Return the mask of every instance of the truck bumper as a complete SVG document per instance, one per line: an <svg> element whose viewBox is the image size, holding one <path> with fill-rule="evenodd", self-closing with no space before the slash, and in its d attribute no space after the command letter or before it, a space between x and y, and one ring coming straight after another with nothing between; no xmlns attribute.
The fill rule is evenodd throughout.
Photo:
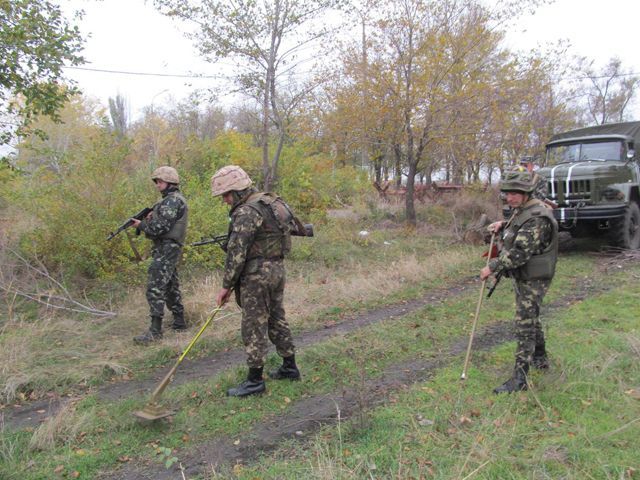
<svg viewBox="0 0 640 480"><path fill-rule="evenodd" d="M612 204L608 205L589 206L575 207L558 207L553 210L553 214L561 229L571 229L577 222L584 221L593 221L606 220L620 218L624 216L627 208L626 204ZM511 209L507 207L503 211L503 218L508 219L511 214Z"/></svg>
<svg viewBox="0 0 640 480"><path fill-rule="evenodd" d="M614 205L602 205L594 206L572 207L558 207L553 210L553 214L556 220L561 224L568 222L595 220L603 220L619 218L624 216L626 211L626 204L616 204Z"/></svg>

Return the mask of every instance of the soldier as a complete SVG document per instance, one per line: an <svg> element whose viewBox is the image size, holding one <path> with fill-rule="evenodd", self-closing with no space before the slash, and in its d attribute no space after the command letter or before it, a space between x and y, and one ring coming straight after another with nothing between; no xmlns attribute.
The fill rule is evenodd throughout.
<svg viewBox="0 0 640 480"><path fill-rule="evenodd" d="M162 200L154 205L151 213L143 220L132 219L135 227L146 234L144 235L153 241L152 256L153 258L148 270L148 281L146 295L150 308L151 324L149 330L141 335L134 337L134 344L147 345L162 338L162 325L165 303L173 315L172 330L182 331L187 328L184 317L184 309L181 298L177 268L186 235L188 216L188 208L186 200L179 190L179 175L173 167L163 166L156 169L151 177L162 196Z"/></svg>
<svg viewBox="0 0 640 480"><path fill-rule="evenodd" d="M547 185L547 180L543 177L534 172L534 168L533 157L529 156L525 156L520 161L521 171L527 171L533 175L533 180L535 187L530 197L543 201L553 208L555 208L555 204L547 199L548 192Z"/></svg>
<svg viewBox="0 0 640 480"><path fill-rule="evenodd" d="M283 304L285 277L284 256L290 249L290 232L288 226L293 218L291 211L281 199L272 194L258 192L252 185L252 181L244 170L237 166L226 166L217 171L211 179L212 196L222 196L222 201L231 207L228 243L225 250L227 254L222 286L216 297L216 305L223 305L234 288L237 304L242 308L241 335L247 354L248 378L238 386L227 391L228 396L242 397L265 392L263 370L268 348L267 337L276 347L277 352L283 359L282 366L268 374L273 379L300 380L300 374L295 361L295 350L290 329L285 319Z"/></svg>
<svg viewBox="0 0 640 480"><path fill-rule="evenodd" d="M535 178L530 172L517 170L506 172L501 184L501 191L505 193L507 203L514 210L508 222L497 222L489 226L490 231L496 233L502 230L503 246L498 256L494 258L480 272L481 281L501 271L513 279L516 296L516 315L515 320L517 344L513 376L500 386L494 389L494 393L519 391L527 389L527 376L530 364L539 369L548 369L548 363L544 335L539 318L540 306L554 276L558 247L558 227L549 207L538 199L532 198L532 193L535 188Z"/></svg>

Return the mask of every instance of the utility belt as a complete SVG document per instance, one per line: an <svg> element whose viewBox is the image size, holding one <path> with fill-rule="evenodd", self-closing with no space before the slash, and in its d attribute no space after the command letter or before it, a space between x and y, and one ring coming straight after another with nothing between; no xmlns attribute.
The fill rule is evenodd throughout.
<svg viewBox="0 0 640 480"><path fill-rule="evenodd" d="M266 262L275 262L284 260L283 254L278 256L268 257L254 257L246 261L241 276L244 276L248 274L256 273L262 266Z"/></svg>
<svg viewBox="0 0 640 480"><path fill-rule="evenodd" d="M182 243L174 239L168 238L154 238L153 241L154 247L158 247L158 248L170 242L171 242L177 245L181 248L184 247Z"/></svg>

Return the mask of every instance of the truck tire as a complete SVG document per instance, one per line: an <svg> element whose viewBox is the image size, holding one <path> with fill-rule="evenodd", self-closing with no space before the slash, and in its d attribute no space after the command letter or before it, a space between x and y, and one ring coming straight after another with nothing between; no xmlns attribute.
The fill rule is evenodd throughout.
<svg viewBox="0 0 640 480"><path fill-rule="evenodd" d="M637 203L633 202L626 209L624 217L611 223L610 239L612 244L625 249L636 250L640 247L640 208Z"/></svg>

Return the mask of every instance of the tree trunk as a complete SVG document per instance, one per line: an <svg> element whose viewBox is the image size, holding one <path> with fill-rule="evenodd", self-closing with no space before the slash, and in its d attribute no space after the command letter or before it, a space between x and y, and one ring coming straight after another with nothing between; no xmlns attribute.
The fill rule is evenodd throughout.
<svg viewBox="0 0 640 480"><path fill-rule="evenodd" d="M270 169L269 146L269 117L270 95L270 88L265 87L263 96L262 129L261 141L262 151L262 165L264 190L269 191L271 181L270 180ZM270 70L268 68L266 77L267 85L270 80Z"/></svg>
<svg viewBox="0 0 640 480"><path fill-rule="evenodd" d="M416 217L415 207L413 195L414 191L414 187L416 171L416 165L414 161L409 164L409 170L406 187L405 205L407 222L412 225L415 226L417 222Z"/></svg>

